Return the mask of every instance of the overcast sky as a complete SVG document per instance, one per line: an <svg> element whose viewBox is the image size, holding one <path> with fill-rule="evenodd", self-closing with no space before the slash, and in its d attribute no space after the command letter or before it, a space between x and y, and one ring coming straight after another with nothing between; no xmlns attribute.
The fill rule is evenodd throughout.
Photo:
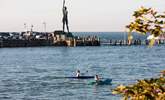
<svg viewBox="0 0 165 100"><path fill-rule="evenodd" d="M132 15L134 10L138 9L141 6L148 7L152 7L161 12L165 11L165 0L66 0L66 6L68 7L69 15L69 22L70 30L75 32L80 31L113 31L125 31L125 25L129 24ZM0 0L0 31L24 31L24 23L27 23L29 30L32 23L34 26L34 30L39 31L43 31L44 27L43 22L47 22L47 31L61 30L62 28L62 0Z"/></svg>

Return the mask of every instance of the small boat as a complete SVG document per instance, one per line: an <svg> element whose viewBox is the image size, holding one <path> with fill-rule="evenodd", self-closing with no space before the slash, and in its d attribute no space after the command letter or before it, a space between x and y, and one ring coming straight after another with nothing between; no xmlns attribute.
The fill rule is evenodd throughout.
<svg viewBox="0 0 165 100"><path fill-rule="evenodd" d="M90 84L87 85L112 85L111 81L112 83L112 79L104 79L106 80L97 81L99 82L93 81L88 83Z"/></svg>
<svg viewBox="0 0 165 100"><path fill-rule="evenodd" d="M95 77L93 76L80 76L78 77L66 77L64 78L76 79L90 79Z"/></svg>

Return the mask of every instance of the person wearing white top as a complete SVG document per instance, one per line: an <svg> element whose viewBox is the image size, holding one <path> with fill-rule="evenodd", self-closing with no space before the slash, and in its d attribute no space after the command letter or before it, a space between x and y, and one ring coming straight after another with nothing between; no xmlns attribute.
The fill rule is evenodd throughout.
<svg viewBox="0 0 165 100"><path fill-rule="evenodd" d="M94 80L97 82L101 81L100 80L99 76L97 75L95 75Z"/></svg>
<svg viewBox="0 0 165 100"><path fill-rule="evenodd" d="M76 73L76 77L80 77L80 70L77 70Z"/></svg>

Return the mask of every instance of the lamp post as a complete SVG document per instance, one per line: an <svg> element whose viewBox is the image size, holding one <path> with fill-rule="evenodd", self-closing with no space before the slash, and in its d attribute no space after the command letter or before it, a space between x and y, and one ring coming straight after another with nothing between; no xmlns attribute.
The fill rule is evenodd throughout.
<svg viewBox="0 0 165 100"><path fill-rule="evenodd" d="M31 25L31 32L33 32L33 27L35 26Z"/></svg>
<svg viewBox="0 0 165 100"><path fill-rule="evenodd" d="M46 32L46 22L43 22L44 30L45 34Z"/></svg>
<svg viewBox="0 0 165 100"><path fill-rule="evenodd" d="M24 22L24 31L27 32L28 31L27 26L26 22L25 24Z"/></svg>

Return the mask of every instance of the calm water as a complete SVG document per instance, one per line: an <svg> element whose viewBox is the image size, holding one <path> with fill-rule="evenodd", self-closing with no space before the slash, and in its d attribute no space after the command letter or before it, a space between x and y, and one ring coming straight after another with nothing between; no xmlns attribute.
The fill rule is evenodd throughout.
<svg viewBox="0 0 165 100"><path fill-rule="evenodd" d="M118 100L122 97L115 95L111 95L111 89L120 84L130 84L136 82L137 79L141 79L145 78L156 77L159 73L160 70L165 69L165 59L164 46L158 46L150 49L144 46L118 47L108 46L103 46L99 47L78 47L74 48L64 47L46 47L22 48L0 48L0 100ZM56 77L71 76L75 75L75 69L80 69L82 73L89 75L99 74L102 78L112 78L113 80L112 85L97 86L93 85L88 85L90 80L82 80L64 79L60 79Z"/></svg>

